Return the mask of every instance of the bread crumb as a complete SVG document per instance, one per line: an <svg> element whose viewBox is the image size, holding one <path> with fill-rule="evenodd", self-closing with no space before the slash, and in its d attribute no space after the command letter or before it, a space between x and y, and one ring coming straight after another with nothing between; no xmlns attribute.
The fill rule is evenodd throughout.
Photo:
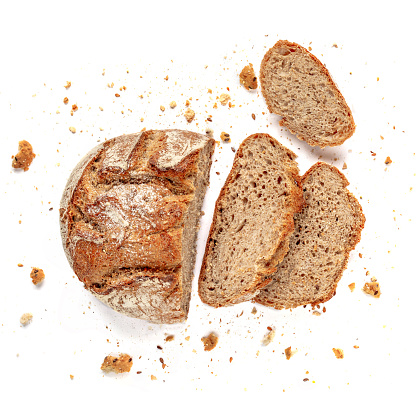
<svg viewBox="0 0 416 416"><path fill-rule="evenodd" d="M119 95L121 94L115 93L115 97L117 97L117 98L121 96Z"/></svg>
<svg viewBox="0 0 416 416"><path fill-rule="evenodd" d="M230 142L230 137L229 133L223 132L222 131L220 137L223 142Z"/></svg>
<svg viewBox="0 0 416 416"><path fill-rule="evenodd" d="M213 138L213 129L208 127L208 129L207 127L205 133L208 137Z"/></svg>
<svg viewBox="0 0 416 416"><path fill-rule="evenodd" d="M165 342L169 342L174 340L175 336L174 338L174 335L169 335L165 338Z"/></svg>
<svg viewBox="0 0 416 416"><path fill-rule="evenodd" d="M45 277L45 275L42 269L38 268L32 268L32 270L30 274L30 278L32 279L32 283L35 285L37 285L43 281Z"/></svg>
<svg viewBox="0 0 416 416"><path fill-rule="evenodd" d="M104 361L101 366L101 370L105 372L111 372L120 373L129 372L133 364L131 355L126 354L122 353L117 356L110 355L105 357Z"/></svg>
<svg viewBox="0 0 416 416"><path fill-rule="evenodd" d="M20 323L24 326L28 325L32 320L33 316L31 313L25 313L21 316L20 321Z"/></svg>
<svg viewBox="0 0 416 416"><path fill-rule="evenodd" d="M188 123L192 122L193 121L195 116L195 112L191 109L189 108L185 111L184 115Z"/></svg>
<svg viewBox="0 0 416 416"><path fill-rule="evenodd" d="M338 48L338 46L335 42L332 46L332 47L337 48Z"/></svg>
<svg viewBox="0 0 416 416"><path fill-rule="evenodd" d="M210 333L207 337L202 337L201 340L203 342L205 351L210 351L214 349L217 346L218 342L218 338L214 333Z"/></svg>
<svg viewBox="0 0 416 416"><path fill-rule="evenodd" d="M22 263L18 263L17 266L19 267L23 267L23 264Z"/></svg>
<svg viewBox="0 0 416 416"><path fill-rule="evenodd" d="M380 298L381 293L379 283L374 281L372 282L366 282L363 288L362 289L365 293L370 295L376 298Z"/></svg>
<svg viewBox="0 0 416 416"><path fill-rule="evenodd" d="M33 160L37 156L33 152L33 148L29 142L25 140L19 141L18 148L18 153L14 156L12 156L13 161L12 162L12 167L16 169L22 169L25 171L27 171Z"/></svg>
<svg viewBox="0 0 416 416"><path fill-rule="evenodd" d="M165 111L165 107L162 105L161 104L160 109L163 113Z"/></svg>
<svg viewBox="0 0 416 416"><path fill-rule="evenodd" d="M257 310L254 306L251 312L252 314L256 314L257 312Z"/></svg>
<svg viewBox="0 0 416 416"><path fill-rule="evenodd" d="M78 108L77 104L73 104L72 107L72 111L77 111L78 109Z"/></svg>
<svg viewBox="0 0 416 416"><path fill-rule="evenodd" d="M354 282L348 285L348 286L351 292L353 292L355 288L355 283Z"/></svg>
<svg viewBox="0 0 416 416"><path fill-rule="evenodd" d="M287 360L289 360L293 355L293 353L291 349L291 346L289 346L289 347L285 349L285 355Z"/></svg>
<svg viewBox="0 0 416 416"><path fill-rule="evenodd" d="M151 376L151 380L153 381L157 380L156 376L152 375Z"/></svg>
<svg viewBox="0 0 416 416"><path fill-rule="evenodd" d="M343 359L344 357L344 353L342 349L338 348L334 348L332 349L337 359Z"/></svg>
<svg viewBox="0 0 416 416"><path fill-rule="evenodd" d="M392 163L392 161L390 157L388 156L385 160L385 164L388 165Z"/></svg>
<svg viewBox="0 0 416 416"><path fill-rule="evenodd" d="M320 316L322 314L318 311L313 311L312 314L316 316Z"/></svg>
<svg viewBox="0 0 416 416"><path fill-rule="evenodd" d="M262 341L262 344L265 346L269 345L273 340L275 336L276 333L274 329L271 329L264 337Z"/></svg>
<svg viewBox="0 0 416 416"><path fill-rule="evenodd" d="M68 97L66 97L63 99L63 103L65 104L68 104L69 100Z"/></svg>
<svg viewBox="0 0 416 416"><path fill-rule="evenodd" d="M76 128L72 126L70 128L69 126L69 131L74 134L76 133Z"/></svg>
<svg viewBox="0 0 416 416"><path fill-rule="evenodd" d="M342 168L343 170L347 169L347 165L344 161Z"/></svg>
<svg viewBox="0 0 416 416"><path fill-rule="evenodd" d="M171 101L170 104L170 106L172 109L176 107L177 105L175 101Z"/></svg>
<svg viewBox="0 0 416 416"><path fill-rule="evenodd" d="M66 89L69 89L71 86L72 85L70 81L67 81L66 85L65 86Z"/></svg>
<svg viewBox="0 0 416 416"><path fill-rule="evenodd" d="M256 116L253 112L251 116L253 120L256 120Z"/></svg>
<svg viewBox="0 0 416 416"><path fill-rule="evenodd" d="M254 90L258 88L257 78L254 71L253 65L250 62L250 64L244 67L240 74L240 83L248 90Z"/></svg>
<svg viewBox="0 0 416 416"><path fill-rule="evenodd" d="M114 82L110 83L112 84L108 83L107 86L107 87L112 88L114 87Z"/></svg>
<svg viewBox="0 0 416 416"><path fill-rule="evenodd" d="M229 102L231 98L229 94L226 94L224 93L220 95L219 99L220 103L224 106Z"/></svg>
<svg viewBox="0 0 416 416"><path fill-rule="evenodd" d="M70 375L70 379L73 380L74 378L74 377L71 373Z"/></svg>
<svg viewBox="0 0 416 416"><path fill-rule="evenodd" d="M353 347L354 349L358 349L360 347L358 345L354 345Z"/></svg>
<svg viewBox="0 0 416 416"><path fill-rule="evenodd" d="M189 341L190 340L190 336L188 336L184 338L186 339L184 340Z"/></svg>

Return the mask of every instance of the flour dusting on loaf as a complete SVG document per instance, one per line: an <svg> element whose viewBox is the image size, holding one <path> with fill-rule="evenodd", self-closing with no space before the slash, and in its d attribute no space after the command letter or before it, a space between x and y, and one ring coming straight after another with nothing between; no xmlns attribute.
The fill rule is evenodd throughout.
<svg viewBox="0 0 416 416"><path fill-rule="evenodd" d="M209 173L215 140L196 133L177 130L150 130L142 133L122 136L109 140L95 148L77 165L69 179L62 198L60 213L62 242L70 265L87 290L120 313L158 323L171 323L184 321L188 314L196 249L196 241L201 208L209 178Z"/></svg>

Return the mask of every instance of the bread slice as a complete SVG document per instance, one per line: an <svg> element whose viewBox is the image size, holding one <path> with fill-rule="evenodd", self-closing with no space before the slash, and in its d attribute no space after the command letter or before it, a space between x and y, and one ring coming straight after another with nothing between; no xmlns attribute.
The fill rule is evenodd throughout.
<svg viewBox="0 0 416 416"><path fill-rule="evenodd" d="M276 270L277 265L288 251L289 238L294 229L293 215L300 210L303 200L297 164L294 160L296 155L267 134L254 134L245 139L237 151L231 171L221 191L215 207L212 224L207 242L199 279L199 295L203 302L214 307L226 306L248 300L255 296L259 290L271 280L268 276Z"/></svg>
<svg viewBox="0 0 416 416"><path fill-rule="evenodd" d="M342 95L336 86L325 66L313 55L300 45L284 40L280 40L266 53L261 63L260 76L261 90L270 112L283 116L279 125L286 127L300 139L305 141L312 146L339 146L355 132L355 125L351 111Z"/></svg>
<svg viewBox="0 0 416 416"><path fill-rule="evenodd" d="M284 260L280 263L275 273L272 277L273 281L258 294L254 301L277 309L290 308L310 304L314 305L325 302L335 295L337 284L347 264L350 251L354 249L360 238L365 221L360 204L346 188L350 182L334 167L319 161L307 171L302 179L302 183L305 202L301 212L295 215L295 230L290 239L290 249Z"/></svg>

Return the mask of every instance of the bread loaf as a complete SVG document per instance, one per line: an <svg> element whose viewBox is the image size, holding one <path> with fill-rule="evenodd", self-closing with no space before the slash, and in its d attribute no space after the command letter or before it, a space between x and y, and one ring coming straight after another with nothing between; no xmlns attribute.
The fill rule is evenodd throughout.
<svg viewBox="0 0 416 416"><path fill-rule="evenodd" d="M356 199L346 188L349 184L345 176L334 167L322 162L318 162L307 171L302 179L303 191L305 202L301 212L295 215L295 230L290 239L290 249L283 261L278 265L277 270L272 276L272 282L257 295L254 301L277 309L290 308L310 304L314 305L328 301L335 295L337 285L347 264L350 251L354 249L360 238L365 221L360 204Z"/></svg>
<svg viewBox="0 0 416 416"><path fill-rule="evenodd" d="M351 111L342 95L336 86L325 66L311 53L296 43L280 40L266 53L261 63L260 76L261 90L270 112L282 116L280 125L286 127L300 139L305 141L312 146L324 147L341 145L345 140L351 137L355 130L355 125Z"/></svg>
<svg viewBox="0 0 416 416"><path fill-rule="evenodd" d="M132 317L145 319L155 323L171 323L184 321L188 314L195 257L197 232L202 203L209 180L209 174L215 141L206 136L191 132L178 130L150 131L141 133L125 135L109 140L90 151L76 167L70 176L62 197L60 215L62 241L69 262L78 278L91 293L118 312Z"/></svg>
<svg viewBox="0 0 416 416"><path fill-rule="evenodd" d="M216 203L211 227L202 264L199 280L199 296L204 303L216 307L225 306L249 300L255 296L261 288L270 282L270 274L274 272L289 248L289 238L294 229L293 214L300 210L303 200L297 164L294 160L297 156L268 134L254 134L244 140L236 153L233 165Z"/></svg>

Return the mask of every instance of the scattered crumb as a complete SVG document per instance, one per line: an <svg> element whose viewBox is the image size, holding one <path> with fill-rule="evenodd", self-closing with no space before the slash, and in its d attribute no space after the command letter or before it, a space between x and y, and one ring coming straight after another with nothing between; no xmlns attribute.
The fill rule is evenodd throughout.
<svg viewBox="0 0 416 416"><path fill-rule="evenodd" d="M318 311L313 311L312 314L316 316L320 316L322 314Z"/></svg>
<svg viewBox="0 0 416 416"><path fill-rule="evenodd" d="M380 288L378 282L366 282L362 290L366 293L376 298L379 298L381 294Z"/></svg>
<svg viewBox="0 0 416 416"><path fill-rule="evenodd" d="M380 136L381 140L384 140L384 138L381 134Z"/></svg>
<svg viewBox="0 0 416 416"><path fill-rule="evenodd" d="M253 120L256 120L256 116L253 112L252 115L251 115Z"/></svg>
<svg viewBox="0 0 416 416"><path fill-rule="evenodd" d="M22 169L27 172L31 163L36 156L33 152L33 150L31 145L27 140L19 141L18 149L18 153L14 156L12 156L13 161L12 162L12 167L16 169Z"/></svg>
<svg viewBox="0 0 416 416"><path fill-rule="evenodd" d="M202 337L201 340L203 342L205 351L210 351L214 349L218 343L218 338L214 333L210 333L207 337Z"/></svg>
<svg viewBox="0 0 416 416"><path fill-rule="evenodd" d="M392 162L391 158L388 156L385 161L384 163L387 165L391 164Z"/></svg>
<svg viewBox="0 0 416 416"><path fill-rule="evenodd" d="M70 375L70 379L73 380L74 378L74 377L71 373Z"/></svg>
<svg viewBox="0 0 416 416"><path fill-rule="evenodd" d="M74 134L76 133L76 128L71 126L70 128L69 126L69 131Z"/></svg>
<svg viewBox="0 0 416 416"><path fill-rule="evenodd" d="M77 111L78 109L78 108L77 104L73 104L72 107L72 111Z"/></svg>
<svg viewBox="0 0 416 416"><path fill-rule="evenodd" d="M185 111L184 115L188 123L192 122L195 116L195 112L189 108Z"/></svg>
<svg viewBox="0 0 416 416"><path fill-rule="evenodd" d="M355 349L359 349L359 346L358 345L354 345L353 348Z"/></svg>
<svg viewBox="0 0 416 416"><path fill-rule="evenodd" d="M231 147L232 152L234 152L235 154L236 150L234 147L233 147Z"/></svg>
<svg viewBox="0 0 416 416"><path fill-rule="evenodd" d="M189 341L190 340L190 336L188 336L184 338L186 339L184 340Z"/></svg>
<svg viewBox="0 0 416 416"><path fill-rule="evenodd" d="M165 107L162 105L161 104L160 109L163 113L165 111Z"/></svg>
<svg viewBox="0 0 416 416"><path fill-rule="evenodd" d="M43 281L45 277L45 275L42 269L38 268L32 268L32 270L30 274L30 278L31 278L34 285L37 285Z"/></svg>
<svg viewBox="0 0 416 416"><path fill-rule="evenodd" d="M21 316L20 321L20 323L24 326L28 325L32 320L33 316L31 313L25 313Z"/></svg>
<svg viewBox="0 0 416 416"><path fill-rule="evenodd" d="M269 345L273 340L275 336L276 333L274 329L270 329L269 331L264 337L262 341L262 344L265 346Z"/></svg>
<svg viewBox="0 0 416 416"><path fill-rule="evenodd" d="M332 46L332 47L337 48L338 48L338 46L335 42Z"/></svg>
<svg viewBox="0 0 416 416"><path fill-rule="evenodd" d="M213 138L213 136L214 132L212 128L207 127L205 133L208 137Z"/></svg>
<svg viewBox="0 0 416 416"><path fill-rule="evenodd" d="M103 107L100 106L99 109L101 111L103 111Z"/></svg>
<svg viewBox="0 0 416 416"><path fill-rule="evenodd" d="M289 347L285 349L285 355L287 360L289 360L293 355L293 353L291 349L291 346L289 346Z"/></svg>
<svg viewBox="0 0 416 416"><path fill-rule="evenodd" d="M133 364L131 355L121 353L117 356L110 355L105 357L104 361L101 366L101 370L107 372L111 372L120 373L129 372Z"/></svg>
<svg viewBox="0 0 416 416"><path fill-rule="evenodd" d="M342 349L336 348L334 348L332 349L337 359L343 359L344 357L344 353Z"/></svg>
<svg viewBox="0 0 416 416"><path fill-rule="evenodd" d="M253 90L257 89L258 84L257 83L257 78L254 71L253 65L250 62L250 64L244 67L240 74L240 83L248 90Z"/></svg>
<svg viewBox="0 0 416 416"><path fill-rule="evenodd" d="M222 131L220 137L223 142L230 142L230 137L229 133L223 132Z"/></svg>
<svg viewBox="0 0 416 416"><path fill-rule="evenodd" d="M343 170L347 169L347 163L346 165L345 161L342 167Z"/></svg>
<svg viewBox="0 0 416 416"><path fill-rule="evenodd" d="M175 336L174 338L174 335L169 335L165 338L165 342L169 342L174 340Z"/></svg>
<svg viewBox="0 0 416 416"><path fill-rule="evenodd" d="M17 266L19 267L23 267L23 264L22 263L18 263Z"/></svg>
<svg viewBox="0 0 416 416"><path fill-rule="evenodd" d="M114 87L114 82L110 83L112 84L108 83L107 86L107 87L112 88Z"/></svg>
<svg viewBox="0 0 416 416"><path fill-rule="evenodd" d="M348 285L348 287L349 287L351 292L353 292L355 288L355 283L354 282Z"/></svg>
<svg viewBox="0 0 416 416"><path fill-rule="evenodd" d="M172 109L176 107L177 105L175 101L171 101L170 104L170 106Z"/></svg>
<svg viewBox="0 0 416 416"><path fill-rule="evenodd" d="M254 306L251 312L252 314L256 314L257 312L257 310Z"/></svg>
<svg viewBox="0 0 416 416"><path fill-rule="evenodd" d="M152 375L151 376L151 380L153 381L157 380L156 376Z"/></svg>
<svg viewBox="0 0 416 416"><path fill-rule="evenodd" d="M66 97L63 99L63 103L65 104L68 104L69 100L68 97Z"/></svg>
<svg viewBox="0 0 416 416"><path fill-rule="evenodd" d="M219 99L220 103L224 106L229 102L231 98L229 94L226 94L224 93L220 95Z"/></svg>
<svg viewBox="0 0 416 416"><path fill-rule="evenodd" d="M67 81L66 85L65 86L66 89L69 89L71 86L72 85L70 81Z"/></svg>

